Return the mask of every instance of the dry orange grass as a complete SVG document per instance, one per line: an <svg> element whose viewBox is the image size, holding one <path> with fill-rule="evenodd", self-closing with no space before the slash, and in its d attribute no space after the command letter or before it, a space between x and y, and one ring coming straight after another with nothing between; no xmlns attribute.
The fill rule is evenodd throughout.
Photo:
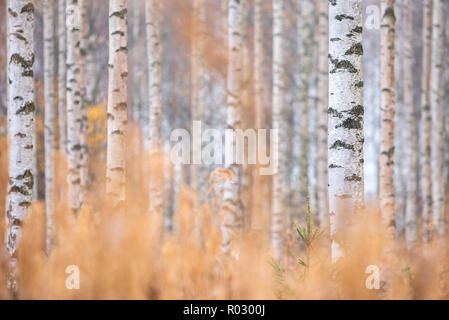
<svg viewBox="0 0 449 320"><path fill-rule="evenodd" d="M65 207L65 158L61 154L57 158L59 200L56 214L57 240L53 251L49 257L43 252L45 219L43 202L35 203L25 224L19 251L19 278L20 298L33 299L283 299L448 299L446 282L448 275L447 247L436 243L420 247L412 254L408 254L401 243L389 243L382 234L377 212L360 213L355 222L345 231L346 255L337 265L330 264L328 239L325 235L313 245L309 269L298 264L297 257L304 257L304 249L292 228L286 242L286 258L280 271L276 273L270 262L268 219L262 219L258 230L245 230L233 246L234 255L224 256L220 250L220 222L208 204L197 205L198 198L194 191L183 186L179 196L179 204L175 214L175 229L172 233L164 232L162 218L147 211L147 179L141 175L149 160L132 148L133 144L129 143L128 168L128 198L125 214L119 215L109 208L104 192L104 153L92 154L92 184L83 209L76 218ZM2 138L0 148L0 237L4 239L4 205L7 177L6 140ZM386 281L381 290L367 290L365 268L370 265L378 265L382 271L381 278ZM68 290L65 285L67 276L65 272L68 265L77 265L80 270L80 290ZM10 298L5 282L7 256L2 245L0 251L0 299ZM135 130L131 130L130 141L135 139ZM270 216L256 211L253 216Z"/></svg>

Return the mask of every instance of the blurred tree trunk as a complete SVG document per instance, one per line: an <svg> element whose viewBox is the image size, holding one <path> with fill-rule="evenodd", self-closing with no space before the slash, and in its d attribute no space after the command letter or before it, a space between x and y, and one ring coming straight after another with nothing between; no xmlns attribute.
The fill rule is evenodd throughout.
<svg viewBox="0 0 449 320"><path fill-rule="evenodd" d="M329 199L332 245L332 261L335 262L343 255L341 237L349 216L364 207L363 150L364 135L363 130L363 116L364 112L363 99L363 87L362 64L363 57L362 36L362 15L361 4L359 0L336 0L329 3L329 111L329 150Z"/></svg>
<svg viewBox="0 0 449 320"><path fill-rule="evenodd" d="M265 129L264 95L263 63L264 59L263 34L263 7L262 0L254 0L254 50L253 83L255 119L255 129ZM251 218L251 222L253 226L259 226L263 204L264 197L262 193L265 188L264 180L259 171L260 166L259 159L254 169L254 179L252 187L253 188Z"/></svg>
<svg viewBox="0 0 449 320"><path fill-rule="evenodd" d="M316 178L317 200L317 207L321 229L329 225L328 190L328 103L329 99L328 94L329 68L328 61L329 45L328 40L329 30L328 4L321 0L318 4L319 16L318 29L319 27L318 60L318 82L317 89L318 101L315 120L316 144Z"/></svg>
<svg viewBox="0 0 449 320"><path fill-rule="evenodd" d="M59 131L59 148L63 153L67 152L67 134L66 111L66 79L67 75L66 56L67 51L66 34L66 0L58 0L58 25L57 29L58 37L58 109Z"/></svg>
<svg viewBox="0 0 449 320"><path fill-rule="evenodd" d="M9 150L8 193L6 203L6 220L7 224L6 235L6 248L10 258L10 271L7 284L13 294L17 293L16 272L18 242L21 236L22 226L31 206L34 182L33 159L35 146L33 140L35 121L34 83L33 67L35 59L33 51L34 37L34 6L31 0L9 0L7 4L7 24L8 36L7 41L8 83L8 136Z"/></svg>
<svg viewBox="0 0 449 320"><path fill-rule="evenodd" d="M230 0L228 7L228 54L229 60L228 64L227 85L227 128L234 130L241 128L241 119L242 71L242 18L243 10L241 1L237 0ZM224 192L221 205L222 223L221 227L222 231L222 251L228 252L233 239L240 226L241 213L239 187L241 167L235 163L230 163L226 162L225 167L230 173L230 177L224 184ZM234 151L236 149L235 139L232 144Z"/></svg>
<svg viewBox="0 0 449 320"><path fill-rule="evenodd" d="M431 134L431 157L432 179L432 221L435 226L435 234L443 235L445 232L446 223L444 215L443 164L443 120L442 81L443 71L442 67L443 61L444 26L443 15L443 6L441 0L433 0L432 52L431 73L431 117L432 121Z"/></svg>
<svg viewBox="0 0 449 320"><path fill-rule="evenodd" d="M310 143L310 99L309 94L312 78L311 79L313 55L312 57L314 30L313 20L314 16L313 7L313 1L307 0L300 2L300 12L297 20L298 30L298 49L297 47L299 62L299 79L297 96L298 102L297 110L299 123L295 130L299 130L300 142L300 146L299 159L299 181L295 184L299 186L299 208L295 208L295 213L293 217L293 222L298 222L303 217L307 210L307 203L309 195L309 176L308 171L309 165Z"/></svg>
<svg viewBox="0 0 449 320"><path fill-rule="evenodd" d="M68 162L69 206L75 214L82 205L80 193L80 162L81 152L80 131L81 115L80 108L81 104L80 73L80 52L79 48L80 36L80 10L78 0L67 0L66 16L67 38L67 76L66 81L67 93L67 132Z"/></svg>
<svg viewBox="0 0 449 320"><path fill-rule="evenodd" d="M45 0L43 4L44 38L44 88L45 110L44 148L45 150L45 188L46 222L46 250L48 254L51 251L53 239L54 229L53 214L54 216L54 194L55 152L55 93L55 67L54 22L54 0Z"/></svg>
<svg viewBox="0 0 449 320"><path fill-rule="evenodd" d="M81 147L80 162L80 177L81 201L83 201L84 196L87 191L88 183L88 132L87 109L87 73L86 75L87 67L88 41L89 37L88 16L88 0L79 0L80 14L81 12L80 23L80 37L81 35L80 44L80 90L81 94L80 113L81 120L80 127L80 143Z"/></svg>
<svg viewBox="0 0 449 320"><path fill-rule="evenodd" d="M128 50L127 45L127 0L110 0L109 13L109 72L108 95L108 126L107 157L106 192L112 198L114 208L121 204L125 199L125 182L126 184L125 173L126 143L127 107Z"/></svg>
<svg viewBox="0 0 449 320"><path fill-rule="evenodd" d="M250 25L249 21L250 17L250 1L243 2L242 13L242 66L243 70L242 75L242 100L241 113L242 129L245 130L253 128L253 119L254 115L250 98L251 90L251 63L250 36ZM250 216L250 212L252 196L251 190L252 180L252 166L247 159L242 166L240 193L241 197L242 219L242 224L243 228L249 227L251 218ZM242 146L245 154L251 149L248 141L248 146Z"/></svg>
<svg viewBox="0 0 449 320"><path fill-rule="evenodd" d="M205 117L205 103L207 86L206 85L206 73L204 57L205 53L206 29L206 15L205 0L193 0L192 44L192 58L191 62L192 66L192 88L191 105L192 121L199 121L204 131ZM201 159L197 159L191 166L191 178L192 188L200 192L200 196L203 200L207 191L207 171L205 166L201 163ZM199 149L202 144L201 138L199 141L193 141L194 144L198 145L195 147Z"/></svg>
<svg viewBox="0 0 449 320"><path fill-rule="evenodd" d="M432 192L431 159L431 115L430 111L431 107L431 80L432 52L432 38L433 4L433 0L424 0L423 25L423 63L421 97L422 112L421 117L421 156L422 178L422 187L421 194L423 201L424 239L425 243L429 240L430 224L432 220Z"/></svg>
<svg viewBox="0 0 449 320"><path fill-rule="evenodd" d="M413 81L413 2L407 0L405 9L405 26L404 65L404 100L406 115L406 139L407 143L405 144L407 161L406 176L406 186L407 190L405 220L405 234L407 243L410 247L414 246L417 240L417 222L418 218L417 214L418 194L417 196L418 180L418 141L415 109L413 97L414 92Z"/></svg>
<svg viewBox="0 0 449 320"><path fill-rule="evenodd" d="M388 0L382 13L381 34L381 135L380 158L380 203L382 215L382 220L386 231L391 239L395 239L395 230L394 165L394 126L395 104L395 24L396 20L394 6L394 0Z"/></svg>
<svg viewBox="0 0 449 320"><path fill-rule="evenodd" d="M161 145L162 147L161 134L162 118L161 57L160 30L160 3L156 0L146 0L146 7L147 43L147 47L149 78L149 140L150 162L149 193L150 211L162 215L163 207L163 185L164 177L161 169L163 166Z"/></svg>
<svg viewBox="0 0 449 320"><path fill-rule="evenodd" d="M277 171L273 174L272 205L272 229L271 238L274 257L275 261L280 261L282 254L282 240L284 228L283 201L283 156L281 153L281 146L285 142L278 140L284 138L281 132L285 127L285 123L283 117L285 97L285 78L284 39L284 34L285 30L284 23L284 0L273 0L273 98L272 125L273 129L277 131L278 135L278 139L271 147L275 158L277 155ZM276 152L272 149L277 148Z"/></svg>

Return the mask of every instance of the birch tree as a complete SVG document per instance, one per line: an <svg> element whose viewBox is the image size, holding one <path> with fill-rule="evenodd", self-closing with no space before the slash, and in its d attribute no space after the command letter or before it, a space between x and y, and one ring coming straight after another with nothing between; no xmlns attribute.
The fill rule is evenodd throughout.
<svg viewBox="0 0 449 320"><path fill-rule="evenodd" d="M307 210L307 200L309 196L309 174L308 176L310 141L310 102L309 95L312 67L312 56L314 32L313 23L313 1L301 1L299 7L300 13L297 20L298 32L299 83L298 84L298 109L299 127L294 130L299 130L300 142L300 154L299 163L300 167L299 196L299 207L294 211L297 213L295 219L297 223L301 217Z"/></svg>
<svg viewBox="0 0 449 320"><path fill-rule="evenodd" d="M192 38L192 92L191 103L192 121L199 121L204 124L205 118L206 80L206 75L204 65L206 20L206 10L204 0L193 0L193 15ZM201 194L205 194L207 192L206 188L207 174L205 166L195 162L194 160L192 167L192 172L191 176L192 182L192 186L195 190L199 190ZM197 148L202 144L202 140L198 141L193 141ZM200 161L201 163L201 159L196 159Z"/></svg>
<svg viewBox="0 0 449 320"><path fill-rule="evenodd" d="M241 125L241 116L242 72L242 16L243 10L241 1L237 0L230 0L228 4L228 55L229 59L228 63L227 84L227 128L234 130L239 129ZM240 205L239 182L241 168L234 163L229 162L225 165L230 174L229 180L224 183L224 190L221 207L222 221L221 229L222 231L222 249L225 253L229 252L230 245L239 227L241 215ZM236 143L234 139L232 142L232 149L236 151Z"/></svg>
<svg viewBox="0 0 449 320"><path fill-rule="evenodd" d="M125 173L126 145L127 107L128 50L127 43L127 0L110 0L109 5L109 71L108 94L108 106L107 108L108 116L107 167L106 180L106 191L112 200L112 205L117 208L125 199Z"/></svg>
<svg viewBox="0 0 449 320"><path fill-rule="evenodd" d="M87 136L88 132L87 113L87 73L87 60L89 31L88 28L88 0L79 0L80 20L80 94L81 92L80 115L81 119L80 126L80 147L81 145L80 154L80 179L81 197L83 198L85 193L87 192L88 176L88 147Z"/></svg>
<svg viewBox="0 0 449 320"><path fill-rule="evenodd" d="M273 0L273 96L272 127L279 133L285 125L283 122L284 100L285 77L284 64L284 54L283 50L284 42L284 0ZM283 197L283 173L281 151L281 142L278 135L277 142L270 148L277 148L277 152L273 154L278 156L278 161L274 160L277 165L276 172L273 176L272 195L272 225L271 238L274 257L275 261L280 261L282 253L282 235L284 226L283 207L282 199Z"/></svg>
<svg viewBox="0 0 449 320"><path fill-rule="evenodd" d="M44 36L44 88L45 110L45 127L44 131L45 147L45 196L46 218L46 248L47 252L51 251L54 229L53 215L54 213L54 182L55 162L54 158L55 140L55 89L54 85L55 81L55 62L54 27L54 0L45 0L43 4Z"/></svg>
<svg viewBox="0 0 449 320"><path fill-rule="evenodd" d="M431 62L431 93L430 97L431 105L431 117L432 121L431 134L431 161L432 183L432 221L435 226L435 234L443 235L445 231L446 223L444 215L443 166L443 154L444 150L443 137L443 123L444 119L443 112L442 96L443 56L444 31L443 26L443 5L441 0L433 0L433 7L432 47Z"/></svg>
<svg viewBox="0 0 449 320"><path fill-rule="evenodd" d="M328 40L329 34L329 30L328 4L322 0L318 2L319 17L318 28L319 28L318 59L318 78L317 82L318 100L316 114L316 123L315 127L316 133L316 170L317 208L319 217L320 225L323 228L329 225L328 192L328 103L329 99L328 94L329 69L328 62L329 45Z"/></svg>
<svg viewBox="0 0 449 320"><path fill-rule="evenodd" d="M57 28L58 32L58 115L59 137L59 149L64 152L68 151L67 150L67 137L66 114L66 79L67 75L66 56L67 45L66 40L66 0L58 0L58 24Z"/></svg>
<svg viewBox="0 0 449 320"><path fill-rule="evenodd" d="M364 200L363 169L363 117L364 113L363 94L362 59L363 55L362 36L362 13L360 0L334 0L329 2L329 140L328 148L329 156L329 200L332 246L332 261L336 262L343 254L340 232L348 221L347 214L353 214L363 207Z"/></svg>
<svg viewBox="0 0 449 320"><path fill-rule="evenodd" d="M263 67L264 56L263 54L264 50L263 45L263 5L262 0L254 0L254 58L253 75L255 120L255 129L265 129L264 90ZM259 173L260 164L258 162L254 168L254 173L252 205L253 204L252 213L260 213L262 209L263 196L260 195L261 190L264 190L265 185L261 184L263 180ZM254 216L252 221L255 221Z"/></svg>
<svg viewBox="0 0 449 320"><path fill-rule="evenodd" d="M10 273L8 277L8 286L14 294L18 291L15 276L18 243L21 237L22 225L31 206L34 181L33 161L34 149L33 139L35 123L34 80L33 68L35 57L33 52L34 10L33 2L29 0L9 0L7 4L7 28L8 32L7 39L8 86L7 90L8 96L8 135L9 151L8 192L6 202L6 220L7 224L6 235L6 248L10 258Z"/></svg>
<svg viewBox="0 0 449 320"><path fill-rule="evenodd" d="M160 3L156 0L147 0L145 12L146 14L147 57L149 82L149 134L150 168L149 191L150 211L155 213L162 214L163 208L163 182L164 178L161 169L163 165L161 151L162 146L161 137L162 113L161 68L160 22L159 20L160 14Z"/></svg>
<svg viewBox="0 0 449 320"><path fill-rule="evenodd" d="M67 41L67 76L66 80L67 96L67 136L68 158L68 178L69 190L68 194L70 207L74 213L78 212L82 204L80 194L80 157L81 153L80 134L80 125L81 121L80 112L81 99L80 82L80 52L79 48L80 36L80 12L77 0L67 0L66 9Z"/></svg>
<svg viewBox="0 0 449 320"><path fill-rule="evenodd" d="M417 135L416 118L413 97L414 90L413 85L413 26L412 22L413 10L413 2L407 1L405 5L405 33L404 56L404 100L406 115L406 138L407 142L405 147L406 149L407 166L406 185L407 190L405 218L405 234L408 245L413 246L417 239L417 206L418 200L417 196L418 180L418 154L419 156Z"/></svg>
<svg viewBox="0 0 449 320"><path fill-rule="evenodd" d="M395 104L395 18L395 0L388 0L382 14L381 35L381 134L380 157L380 201L383 224L390 238L394 240L395 234L394 174L394 152L395 148L394 141L394 126Z"/></svg>
<svg viewBox="0 0 449 320"><path fill-rule="evenodd" d="M431 165L431 115L430 111L431 107L430 101L431 93L431 84L432 46L432 34L433 0L424 0L423 23L423 68L422 75L421 98L421 147L420 151L421 155L422 178L421 185L422 185L421 194L423 201L424 238L424 241L427 242L429 235L429 227L432 217L432 188Z"/></svg>

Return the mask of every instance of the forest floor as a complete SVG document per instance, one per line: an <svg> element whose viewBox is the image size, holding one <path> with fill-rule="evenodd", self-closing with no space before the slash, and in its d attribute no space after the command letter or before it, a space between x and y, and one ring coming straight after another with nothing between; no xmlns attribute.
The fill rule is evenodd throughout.
<svg viewBox="0 0 449 320"><path fill-rule="evenodd" d="M57 203L55 218L57 234L54 248L50 255L45 254L45 215L43 201L34 204L25 224L19 249L18 264L19 297L29 299L412 299L449 299L449 255L447 247L436 242L418 246L410 253L401 241L389 242L381 231L378 211L361 212L348 227L341 240L346 248L344 257L336 265L329 261L329 240L326 233L309 247L310 256L306 266L298 261L306 261L305 246L293 227L287 230L284 259L280 266L273 264L269 247L269 214L260 212L261 221L259 230L243 230L232 246L232 254L226 256L221 253L221 236L219 220L208 205L196 206L195 193L186 187L181 189L174 218L175 232L163 232L162 217L146 212L145 179L135 171L143 166L131 151L129 157L134 161L129 165L128 200L126 204L126 214L116 214L108 207L100 177L105 171L101 161L92 161L99 164L91 173L93 184L86 198L86 204L76 217L66 208L64 174L58 174ZM5 138L0 143L0 239L5 239L5 203L7 175L7 159ZM7 255L3 246L0 250L0 299L10 298L6 285ZM67 287L70 265L80 269L79 290L71 290ZM57 172L65 172L63 157L59 157Z"/></svg>

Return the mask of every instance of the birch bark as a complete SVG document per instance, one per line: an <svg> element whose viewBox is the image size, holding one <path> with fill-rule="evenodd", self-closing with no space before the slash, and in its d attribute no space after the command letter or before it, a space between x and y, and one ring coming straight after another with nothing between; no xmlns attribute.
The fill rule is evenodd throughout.
<svg viewBox="0 0 449 320"><path fill-rule="evenodd" d="M75 214L80 209L82 204L80 194L80 158L81 154L80 133L80 125L81 121L80 110L81 101L80 82L80 52L79 48L80 36L80 12L77 0L67 0L66 7L67 46L67 76L66 80L67 96L67 135L68 157L68 178L69 190L68 194L69 200L69 206Z"/></svg>
<svg viewBox="0 0 449 320"><path fill-rule="evenodd" d="M329 200L332 246L332 261L336 262L343 254L341 239L341 231L348 222L349 215L353 214L362 208L364 203L363 166L363 117L364 113L362 63L363 52L362 39L362 13L360 0L331 0L329 4L329 134L328 142L329 162Z"/></svg>
<svg viewBox="0 0 449 320"><path fill-rule="evenodd" d="M9 150L8 193L6 201L6 220L7 224L6 235L6 248L10 258L10 273L8 277L8 286L13 293L17 293L17 283L15 277L18 243L21 236L22 226L31 205L34 181L33 162L34 148L33 139L35 123L34 78L33 68L35 57L33 52L34 10L33 2L28 0L9 0L7 4L7 18L8 42L7 46L8 80L7 84L8 102L8 134Z"/></svg>
<svg viewBox="0 0 449 320"><path fill-rule="evenodd" d="M284 67L284 25L284 0L273 0L273 97L272 126L279 134L285 125L283 117L284 105L285 74ZM273 253L275 261L280 261L282 254L282 235L284 227L283 204L283 174L281 148L281 142L279 138L271 148L276 148L278 152L274 152L275 157L279 158L274 160L277 165L277 169L272 178L272 224L271 237Z"/></svg>
<svg viewBox="0 0 449 320"><path fill-rule="evenodd" d="M160 34L160 3L156 0L147 0L146 5L147 44L148 65L149 79L149 148L151 160L150 167L149 191L150 211L161 215L163 211L163 183L164 179L162 169L163 163L161 157L161 148L162 144L161 139L162 109L161 72L161 57Z"/></svg>
<svg viewBox="0 0 449 320"><path fill-rule="evenodd" d="M380 188L379 193L383 225L390 239L394 239L395 235L394 170L394 126L395 104L395 19L394 0L388 0L382 14L381 33L381 134L380 157Z"/></svg>
<svg viewBox="0 0 449 320"><path fill-rule="evenodd" d="M228 64L227 85L227 128L234 130L239 129L241 125L241 116L242 72L242 16L243 10L241 1L237 0L230 0L228 4L228 54L229 60ZM239 227L241 215L239 190L240 172L241 168L234 163L226 163L226 167L231 173L231 177L224 183L224 192L221 205L222 223L221 227L222 233L222 249L225 253L229 252L231 243ZM235 140L231 143L235 151L236 144Z"/></svg>
<svg viewBox="0 0 449 320"><path fill-rule="evenodd" d="M44 36L44 88L45 110L44 148L45 166L45 197L46 219L46 250L48 254L51 250L53 241L54 227L53 217L54 213L54 183L55 161L54 157L55 145L55 89L54 85L55 81L55 62L54 27L54 0L45 0L43 4Z"/></svg>
<svg viewBox="0 0 449 320"><path fill-rule="evenodd" d="M421 194L423 201L423 210L424 230L423 237L425 242L429 241L430 231L430 225L432 218L432 193L431 160L431 115L430 111L431 107L431 80L432 52L432 42L433 0L424 0L423 25L423 67L422 76L421 99L421 150L420 148L422 173L421 184L422 185Z"/></svg>
<svg viewBox="0 0 449 320"><path fill-rule="evenodd" d="M328 17L329 8L327 3L323 1L319 1L318 5L319 15L319 20L318 25L319 31L318 56L318 79L317 81L318 101L316 113L316 124L315 128L316 132L316 173L317 207L319 218L321 228L327 227L329 223L328 188L328 103L329 99L328 94L329 87L328 83L329 79L329 67L328 63L329 43L329 15Z"/></svg>
<svg viewBox="0 0 449 320"><path fill-rule="evenodd" d="M432 221L434 225L435 234L442 235L445 233L446 225L444 214L443 174L443 154L444 150L443 137L443 120L442 81L443 71L442 67L443 61L444 26L443 17L443 5L441 0L433 0L433 21L432 34L431 89L430 93L431 109L431 159L432 193Z"/></svg>
<svg viewBox="0 0 449 320"><path fill-rule="evenodd" d="M418 147L418 142L415 111L413 97L414 90L413 85L413 23L412 19L413 15L413 3L407 0L405 11L405 33L404 56L404 100L406 115L406 138L407 142L405 147L406 149L407 166L406 171L407 172L406 179L407 190L405 218L405 236L409 247L414 246L417 240L417 206L418 200L417 196L418 180L418 158L419 154Z"/></svg>
<svg viewBox="0 0 449 320"><path fill-rule="evenodd" d="M110 0L109 5L109 72L108 95L108 136L106 186L107 193L113 201L112 205L115 207L119 206L125 199L125 177L126 143L125 139L127 122L127 86L128 70L127 61L128 57L127 36L127 0Z"/></svg>
<svg viewBox="0 0 449 320"><path fill-rule="evenodd" d="M83 198L87 191L88 179L88 147L87 136L88 132L87 109L87 73L86 75L87 67L88 41L89 36L88 23L88 0L79 0L79 9L81 14L80 23L80 37L81 35L80 44L80 90L81 94L80 115L81 119L80 126L80 144L81 148L80 153L80 179L81 197Z"/></svg>
<svg viewBox="0 0 449 320"><path fill-rule="evenodd" d="M298 55L300 64L299 71L298 110L295 111L299 113L299 128L294 130L299 130L300 142L299 174L300 172L299 191L299 208L295 209L296 214L293 218L297 223L307 210L307 200L309 196L309 177L308 172L309 164L310 142L310 101L309 92L310 88L312 67L312 56L314 32L313 23L313 1L300 1L300 13L298 19Z"/></svg>
<svg viewBox="0 0 449 320"><path fill-rule="evenodd" d="M66 25L66 0L58 0L58 73L58 105L59 149L65 153L67 150L67 143L66 102L66 79L67 75L66 56L67 52Z"/></svg>

